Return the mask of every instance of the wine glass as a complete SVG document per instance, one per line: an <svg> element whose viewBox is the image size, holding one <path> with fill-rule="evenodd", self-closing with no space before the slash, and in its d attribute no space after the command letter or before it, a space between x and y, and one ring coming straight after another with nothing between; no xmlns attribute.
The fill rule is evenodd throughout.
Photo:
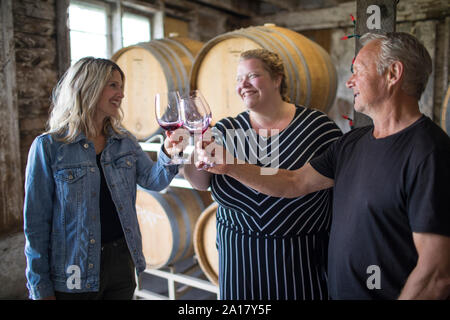
<svg viewBox="0 0 450 320"><path fill-rule="evenodd" d="M209 106L205 99L199 90L191 90L187 96L182 97L180 102L181 112L181 116L183 123L183 127L187 129L194 138L194 147L195 145L195 140L199 135L201 140L204 133L208 128L211 121L212 117L211 111Z"/></svg>
<svg viewBox="0 0 450 320"><path fill-rule="evenodd" d="M199 90L191 90L188 96L182 97L180 105L181 109L181 117L183 122L183 126L193 135L202 134L208 129L212 117L210 108L208 104L203 96Z"/></svg>
<svg viewBox="0 0 450 320"><path fill-rule="evenodd" d="M180 108L180 101L181 97L178 91L169 91L162 93L157 93L155 97L155 112L157 121L161 128L167 131L173 131L183 126L183 121L181 117ZM174 155L168 164L182 164L184 160L181 151L178 155Z"/></svg>

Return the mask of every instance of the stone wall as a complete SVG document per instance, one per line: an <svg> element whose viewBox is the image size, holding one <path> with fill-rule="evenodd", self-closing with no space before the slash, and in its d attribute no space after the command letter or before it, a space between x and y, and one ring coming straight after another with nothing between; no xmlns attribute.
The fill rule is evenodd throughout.
<svg viewBox="0 0 450 320"><path fill-rule="evenodd" d="M55 11L55 0L15 0L13 5L14 27L14 36L16 52L16 62L17 94L19 110L20 144L22 158L21 165L24 173L29 148L35 137L44 131L49 112L51 92L58 79L56 40Z"/></svg>
<svg viewBox="0 0 450 320"><path fill-rule="evenodd" d="M22 186L22 175L21 171L20 160L18 110L16 91L16 70L13 29L12 0L5 0L0 3L0 114L0 168L1 172L0 179L0 234L7 232L18 230L22 220L21 215L23 197Z"/></svg>
<svg viewBox="0 0 450 320"><path fill-rule="evenodd" d="M25 275L26 261L24 253L25 238L23 232L19 232L6 236L0 237L0 254L1 258L0 263L0 300L7 299L28 299L28 291L26 288L26 279Z"/></svg>

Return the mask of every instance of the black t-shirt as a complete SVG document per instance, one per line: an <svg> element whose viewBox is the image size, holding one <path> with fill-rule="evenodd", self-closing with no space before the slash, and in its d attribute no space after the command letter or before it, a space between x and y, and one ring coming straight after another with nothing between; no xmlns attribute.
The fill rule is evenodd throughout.
<svg viewBox="0 0 450 320"><path fill-rule="evenodd" d="M325 153L311 161L313 168L323 175L333 179L335 184L334 189L333 212L329 250L329 288L332 299L396 299L417 262L417 253L412 236L412 232L427 232L450 236L450 138L434 123L423 115L418 121L398 133L379 139L373 138L373 126L356 129L346 134L333 144Z"/></svg>
<svg viewBox="0 0 450 320"><path fill-rule="evenodd" d="M101 234L101 240L102 244L110 242L118 239L124 236L120 220L114 203L112 199L110 191L107 186L104 174L100 163L101 153L96 156L97 164L100 170L101 181L100 190L100 212Z"/></svg>

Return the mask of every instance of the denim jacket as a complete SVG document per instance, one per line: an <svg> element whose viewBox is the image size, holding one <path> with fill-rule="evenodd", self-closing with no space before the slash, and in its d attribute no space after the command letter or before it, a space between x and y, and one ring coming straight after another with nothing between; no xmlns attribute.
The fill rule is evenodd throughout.
<svg viewBox="0 0 450 320"><path fill-rule="evenodd" d="M45 133L35 139L29 151L26 173L24 211L25 253L27 261L26 275L30 298L37 299L54 295L54 291L69 292L79 292L98 291L101 249L99 194L100 188L100 172L96 162L96 153L93 143L87 140L84 134L80 134L73 143L64 143ZM131 135L113 133L111 130L101 157L101 165L124 231L125 238L138 274L145 269L146 264L142 251L141 235L135 208L137 184L146 189L159 191L167 187L178 171L178 166L165 165L170 159L160 150L157 163L153 162Z"/></svg>

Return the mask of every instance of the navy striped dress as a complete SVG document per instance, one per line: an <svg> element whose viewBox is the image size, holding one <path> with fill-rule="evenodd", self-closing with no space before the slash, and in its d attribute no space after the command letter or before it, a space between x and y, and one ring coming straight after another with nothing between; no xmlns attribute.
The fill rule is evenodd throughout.
<svg viewBox="0 0 450 320"><path fill-rule="evenodd" d="M225 175L214 175L211 181L211 188L214 199L218 202L217 219L217 244L219 255L219 282L221 299L246 299L251 300L274 299L328 299L327 282L327 251L331 218L331 189L292 199L271 197L256 191ZM251 128L248 111L244 112L233 118L224 118L216 124L216 128L222 133L223 143L239 159L265 167L275 166L280 168L293 170L297 169L322 152L342 134L339 128L322 112L297 106L294 118L288 126L280 134L265 138L258 135ZM233 133L227 137L225 132ZM234 132L246 133L241 135Z"/></svg>

